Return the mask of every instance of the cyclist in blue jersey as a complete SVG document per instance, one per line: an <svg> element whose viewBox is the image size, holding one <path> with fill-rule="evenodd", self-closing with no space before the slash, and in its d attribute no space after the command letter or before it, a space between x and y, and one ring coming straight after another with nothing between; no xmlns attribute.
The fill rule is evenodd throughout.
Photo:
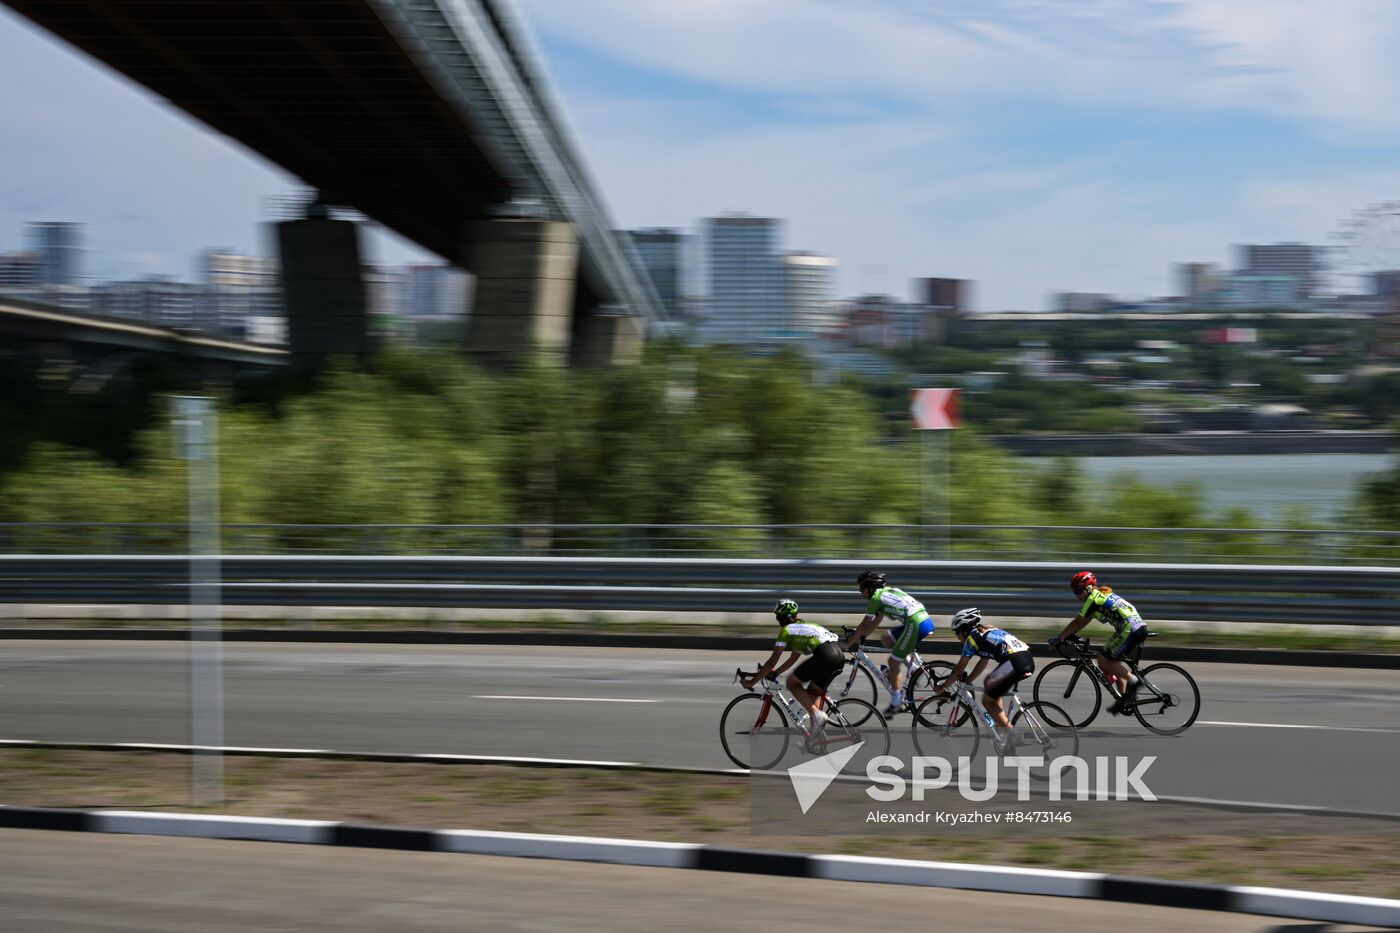
<svg viewBox="0 0 1400 933"><path fill-rule="evenodd" d="M1092 571L1081 571L1071 578L1071 589L1082 603L1078 616L1067 625L1059 635L1049 640L1050 648L1057 648L1060 641L1070 638L1091 621L1096 620L1111 626L1115 631L1105 643L1103 652L1095 661L1106 675L1114 676L1123 687L1123 694L1108 710L1115 715L1124 713L1133 700L1140 683L1123 659L1146 640L1148 633L1146 624L1134 606L1107 586L1100 585Z"/></svg>
<svg viewBox="0 0 1400 933"><path fill-rule="evenodd" d="M882 713L888 720L906 707L902 686L904 661L922 639L934 633L935 624L922 603L901 589L888 585L885 574L878 571L864 571L856 580L862 596L867 600L867 613L855 631L840 647L847 652L878 626L881 618L888 618L898 626L882 635L882 644L891 651L887 670L891 688L891 703Z"/></svg>
<svg viewBox="0 0 1400 933"><path fill-rule="evenodd" d="M1001 699L1017 682L1030 676L1034 670L1034 662L1029 647L1017 637L1002 629L992 627L983 622L979 608L966 608L953 616L952 626L958 637L964 640L961 656L954 669L939 687L938 693L947 694L962 675L974 656L979 659L968 681L975 681L990 661L997 664L983 682L982 705L1006 734L1011 727Z"/></svg>
<svg viewBox="0 0 1400 933"><path fill-rule="evenodd" d="M820 626L799 620L797 602L784 598L774 606L774 613L781 627L774 649L769 657L752 676L740 676L740 683L748 690L771 672L774 678L786 671L804 655L811 655L788 676L786 684L793 696L807 712L813 733L819 732L826 724L827 714L816 707L817 697L823 693L845 664L843 653L838 646L839 636ZM792 654L780 667L775 667L785 649Z"/></svg>

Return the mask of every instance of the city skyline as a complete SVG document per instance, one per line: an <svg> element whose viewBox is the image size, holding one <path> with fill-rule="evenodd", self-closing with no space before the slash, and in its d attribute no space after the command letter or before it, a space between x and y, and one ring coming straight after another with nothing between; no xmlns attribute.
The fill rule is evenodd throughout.
<svg viewBox="0 0 1400 933"><path fill-rule="evenodd" d="M1130 296L1170 293L1170 262L1230 262L1230 243L1324 242L1351 211L1400 192L1400 173L1390 168L1400 150L1397 67L1378 51L1400 32L1400 12L1376 6L1365 30L1303 4L1149 2L1138 17L1120 3L951 3L934 16L880 1L858 11L821 3L635 5L600 1L587 16L556 0L530 0L525 4L619 228L679 226L732 209L786 218L791 242L841 260L838 293L909 296L910 280L936 272L979 281L978 310L1045 309L1055 293L1088 287ZM187 274L178 243L213 242L264 255L261 203L297 182L6 10L0 12L0 80L27 91L0 101L0 121L13 129L0 142L0 231L27 219L83 220L96 232L89 267L108 278ZM379 264L422 263L430 254L376 227L366 238L366 259ZM795 28L812 43L776 42L781 28Z"/></svg>

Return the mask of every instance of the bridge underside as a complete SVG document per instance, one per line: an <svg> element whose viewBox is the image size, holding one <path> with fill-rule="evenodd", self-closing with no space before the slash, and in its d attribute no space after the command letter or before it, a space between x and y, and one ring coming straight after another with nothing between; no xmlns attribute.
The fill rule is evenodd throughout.
<svg viewBox="0 0 1400 933"><path fill-rule="evenodd" d="M472 264L483 252L474 240L494 208L511 200L518 182L492 161L488 148L477 142L489 135L442 94L366 0L4 0L20 13L318 189L326 203L351 206L449 261L480 274ZM581 263L569 305L580 321L605 300L608 288Z"/></svg>
<svg viewBox="0 0 1400 933"><path fill-rule="evenodd" d="M319 189L329 203L350 205L450 260L459 261L465 223L510 198L510 185L489 163L459 114L444 101L376 15L362 0L317 0L313 3L259 0L5 0L21 13Z"/></svg>

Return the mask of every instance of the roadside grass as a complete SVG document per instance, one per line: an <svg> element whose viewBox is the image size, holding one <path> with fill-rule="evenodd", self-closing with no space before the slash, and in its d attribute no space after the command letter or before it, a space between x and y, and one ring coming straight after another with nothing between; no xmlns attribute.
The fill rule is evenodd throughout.
<svg viewBox="0 0 1400 933"><path fill-rule="evenodd" d="M465 828L708 843L748 849L800 851L1116 873L1224 884L1237 883L1382 896L1400 896L1400 833L1387 828L1352 835L1293 832L1293 818L1244 833L1213 815L1190 824L1201 831L1187 835L1173 814L1130 835L1074 834L1068 828L1051 839L1004 832L970 836L898 834L876 827L859 834L762 835L751 832L750 781L740 776L459 764L364 762L246 756L225 757L225 806L199 809L189 799L190 758L175 753L0 748L0 801L15 805L192 811L286 818L337 820L430 828Z"/></svg>

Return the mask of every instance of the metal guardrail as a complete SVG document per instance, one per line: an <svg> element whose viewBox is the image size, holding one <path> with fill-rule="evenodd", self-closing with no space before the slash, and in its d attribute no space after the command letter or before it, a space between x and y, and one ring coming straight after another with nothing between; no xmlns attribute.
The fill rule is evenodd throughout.
<svg viewBox="0 0 1400 933"><path fill-rule="evenodd" d="M355 525L227 524L220 529L224 548L230 554L323 553L404 555L435 554L498 556L811 558L879 560L922 559L1105 562L1134 561L1290 565L1400 566L1400 532L1298 529L1131 528L1081 526L985 525L941 526L849 524L764 525L560 524L407 525ZM79 553L173 554L187 549L185 523L0 523L0 553Z"/></svg>
<svg viewBox="0 0 1400 933"><path fill-rule="evenodd" d="M223 600L236 605L280 606L509 608L764 613L780 595L793 596L807 612L861 612L864 606L852 582L872 561L402 556L238 555L223 558ZM1321 567L1120 563L1094 566L1101 579L1127 594L1150 620L1400 625L1400 568ZM181 604L188 601L187 562L183 556L84 555L0 555L0 603L57 604ZM940 618L974 604L990 615L1066 618L1077 608L1066 584L1078 563L879 561L896 584L919 596Z"/></svg>

